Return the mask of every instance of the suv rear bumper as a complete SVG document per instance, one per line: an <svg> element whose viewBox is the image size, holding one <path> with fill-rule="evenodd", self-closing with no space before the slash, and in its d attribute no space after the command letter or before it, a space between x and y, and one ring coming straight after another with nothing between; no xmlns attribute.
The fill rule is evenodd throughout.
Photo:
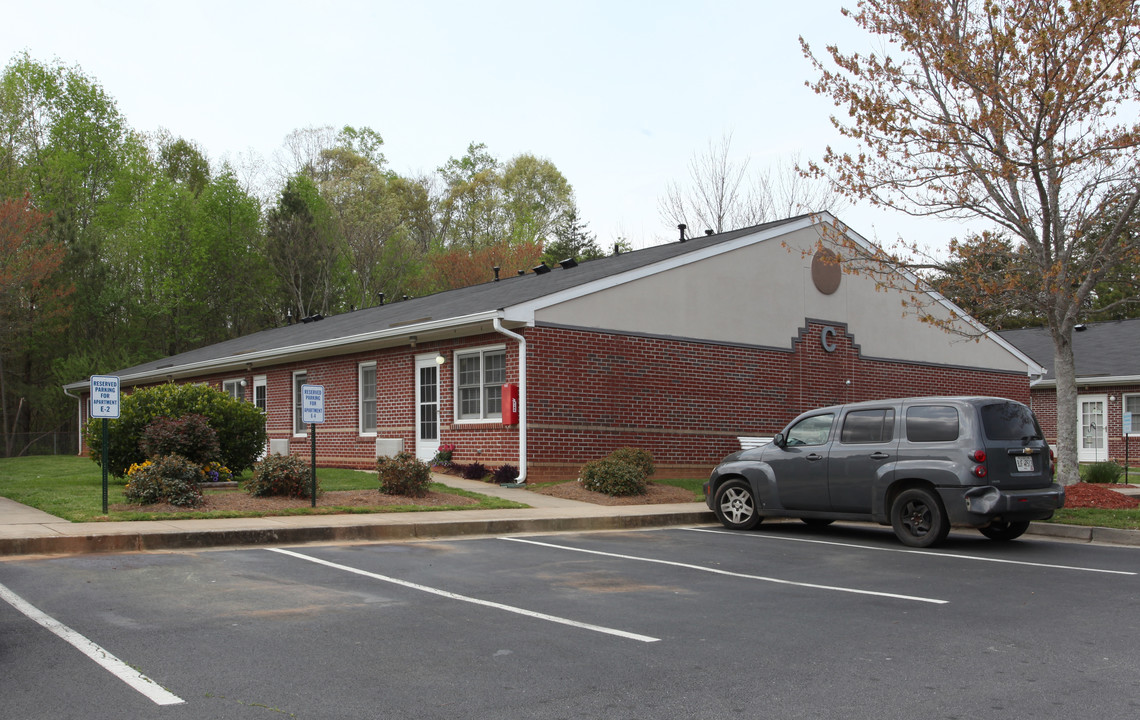
<svg viewBox="0 0 1140 720"><path fill-rule="evenodd" d="M998 517L1008 521L1026 521L1046 519L1052 516L1055 510L1064 506L1065 494L1063 485L1054 483L1048 488L1007 491L991 486L960 488L939 488L943 503L953 525L983 526Z"/></svg>

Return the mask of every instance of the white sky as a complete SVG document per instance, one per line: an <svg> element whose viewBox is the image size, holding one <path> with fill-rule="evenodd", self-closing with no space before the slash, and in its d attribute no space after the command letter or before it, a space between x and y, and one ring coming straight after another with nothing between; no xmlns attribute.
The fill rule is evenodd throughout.
<svg viewBox="0 0 1140 720"><path fill-rule="evenodd" d="M463 154L471 141L483 142L500 161L526 151L551 160L574 186L581 217L605 248L620 236L641 247L676 238L677 231L662 222L657 205L670 180L686 181L690 157L731 131L734 154L758 169L799 152L802 158L817 157L838 138L828 119L834 107L803 85L814 75L797 42L802 33L818 53L831 42L846 50L867 50L871 43L839 10L856 2L836 0L580 1L446 0L275 2L41 0L7 4L0 27L0 60L4 65L25 48L36 61L78 65L105 88L135 130L164 129L198 143L214 161L252 151L270 161L290 131L310 126L369 126L381 133L391 168L403 174L426 173ZM937 248L964 232L963 225L855 207L839 213L854 230L886 246L900 236Z"/></svg>

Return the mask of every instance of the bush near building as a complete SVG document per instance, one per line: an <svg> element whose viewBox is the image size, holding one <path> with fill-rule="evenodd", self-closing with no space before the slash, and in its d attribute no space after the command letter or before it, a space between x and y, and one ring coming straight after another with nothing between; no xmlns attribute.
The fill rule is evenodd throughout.
<svg viewBox="0 0 1140 720"><path fill-rule="evenodd" d="M651 454L644 450L633 448L620 448L606 457L586 463L580 473L579 480L585 489L613 496L642 495L648 493L647 478L654 471L654 467Z"/></svg>
<svg viewBox="0 0 1140 720"><path fill-rule="evenodd" d="M376 462L379 478L380 492L390 495L400 495L412 497L422 497L426 495L431 481L431 470L427 464L419 460L411 452L403 451L391 457L382 457Z"/></svg>
<svg viewBox="0 0 1140 720"><path fill-rule="evenodd" d="M311 498L312 474L311 466L301 458L293 456L270 455L255 465L251 478L244 483L243 488L252 496L283 496L303 498ZM316 492L320 494L319 479Z"/></svg>
<svg viewBox="0 0 1140 720"><path fill-rule="evenodd" d="M141 446L144 430L159 417L176 419L195 414L207 418L209 426L217 435L220 456L214 458L237 474L252 467L264 450L267 440L264 413L253 404L235 399L218 389L198 384L166 384L135 390L121 399L119 418L108 422L108 472L117 477L123 477L131 465L146 460L146 452ZM84 441L93 461L101 464L102 432L102 419L94 418L88 421L84 429Z"/></svg>

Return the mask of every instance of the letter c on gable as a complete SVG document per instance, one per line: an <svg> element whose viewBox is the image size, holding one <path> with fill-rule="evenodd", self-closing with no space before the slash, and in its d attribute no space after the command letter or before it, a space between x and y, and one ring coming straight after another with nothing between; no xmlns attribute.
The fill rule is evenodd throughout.
<svg viewBox="0 0 1140 720"><path fill-rule="evenodd" d="M829 326L824 328L823 328L821 336L821 347L828 353L836 351L836 345L833 340L836 334L835 328Z"/></svg>

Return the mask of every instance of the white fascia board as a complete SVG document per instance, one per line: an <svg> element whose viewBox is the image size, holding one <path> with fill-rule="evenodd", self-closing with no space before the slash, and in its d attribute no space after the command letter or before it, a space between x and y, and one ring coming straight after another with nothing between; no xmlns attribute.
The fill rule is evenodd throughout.
<svg viewBox="0 0 1140 720"><path fill-rule="evenodd" d="M233 355L187 364L152 369L136 374L119 376L121 383L125 385L165 378L169 376L193 376L248 363L285 362L289 357L304 354L333 354L336 350L354 345L379 342L389 339L488 322L499 316L499 311L487 311L469 315L411 324L370 332L256 352ZM88 385L88 380L62 386L66 389L85 389Z"/></svg>
<svg viewBox="0 0 1140 720"><path fill-rule="evenodd" d="M936 303L977 331L979 335L993 342L1025 364L1030 377L1047 374L1047 369L990 329L963 309L937 292L929 289L924 289L926 284L916 275L904 268L893 269ZM847 236L867 251L878 249L873 244L851 229L844 226Z"/></svg>
<svg viewBox="0 0 1140 720"><path fill-rule="evenodd" d="M1140 384L1140 375L1130 375L1126 376L1104 376L1076 377L1076 386L1089 385L1095 386L1120 385L1127 385ZM1057 383L1056 379L1043 379L1030 385L1032 389L1055 389Z"/></svg>
<svg viewBox="0 0 1140 720"><path fill-rule="evenodd" d="M821 213L815 216L808 216L794 222L763 230L701 249L685 253L648 265L635 268L623 273L560 291L526 302L504 308L502 316L504 320L523 323L528 326L534 326L536 312L542 309L690 264L810 227L828 219L834 222L834 217L827 213Z"/></svg>

